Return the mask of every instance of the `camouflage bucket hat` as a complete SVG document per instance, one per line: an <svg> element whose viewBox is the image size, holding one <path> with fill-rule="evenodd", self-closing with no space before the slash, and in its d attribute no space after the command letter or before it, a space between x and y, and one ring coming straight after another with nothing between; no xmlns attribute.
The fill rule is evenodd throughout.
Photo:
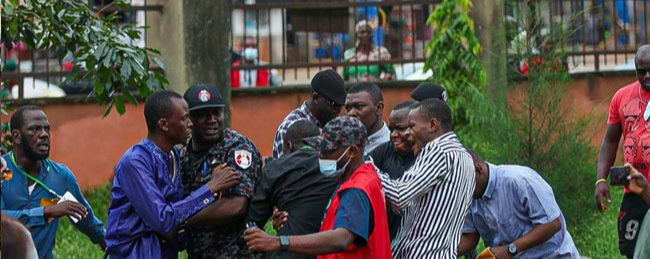
<svg viewBox="0 0 650 259"><path fill-rule="evenodd" d="M364 126L360 120L354 117L346 116L340 116L329 121L324 127L320 136L306 138L302 141L313 147L320 149L320 151L330 151L342 147L347 147L353 145L361 146L361 147L365 146L367 136L367 132Z"/></svg>

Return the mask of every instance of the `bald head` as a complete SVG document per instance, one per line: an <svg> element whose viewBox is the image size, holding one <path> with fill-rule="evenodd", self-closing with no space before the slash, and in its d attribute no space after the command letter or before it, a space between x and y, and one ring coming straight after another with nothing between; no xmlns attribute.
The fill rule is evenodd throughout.
<svg viewBox="0 0 650 259"><path fill-rule="evenodd" d="M643 45L637 50L635 58L637 58L637 59L645 56L646 58L649 54L650 56L650 44L645 44L647 45Z"/></svg>
<svg viewBox="0 0 650 259"><path fill-rule="evenodd" d="M637 79L641 85L646 91L650 91L650 45L642 45L638 50L635 57L635 63Z"/></svg>

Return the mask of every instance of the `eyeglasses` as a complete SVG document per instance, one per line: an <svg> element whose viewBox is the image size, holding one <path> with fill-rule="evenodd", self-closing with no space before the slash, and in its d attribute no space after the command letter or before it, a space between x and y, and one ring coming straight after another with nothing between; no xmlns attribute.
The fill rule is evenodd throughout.
<svg viewBox="0 0 650 259"><path fill-rule="evenodd" d="M647 75L645 74L650 73L650 68L637 68L636 71L638 75Z"/></svg>
<svg viewBox="0 0 650 259"><path fill-rule="evenodd" d="M343 105L338 104L333 100L330 99L324 95L319 94L321 97L329 103L332 109L338 109L343 107Z"/></svg>

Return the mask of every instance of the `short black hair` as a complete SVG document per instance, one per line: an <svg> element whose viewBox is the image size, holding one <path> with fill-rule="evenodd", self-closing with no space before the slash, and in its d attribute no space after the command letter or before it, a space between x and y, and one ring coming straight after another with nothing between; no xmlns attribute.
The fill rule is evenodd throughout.
<svg viewBox="0 0 650 259"><path fill-rule="evenodd" d="M158 121L162 118L170 117L173 109L173 104L172 99L177 98L183 100L183 97L179 94L172 91L164 90L153 93L146 101L144 109L144 113L148 131L151 133L156 131Z"/></svg>
<svg viewBox="0 0 650 259"><path fill-rule="evenodd" d="M407 100L409 101L405 101L398 104L393 108L393 112L394 111L400 110L406 108L410 108L419 102L412 100Z"/></svg>
<svg viewBox="0 0 650 259"><path fill-rule="evenodd" d="M24 116L25 112L30 111L43 111L41 107L33 105L27 105L19 108L13 113L10 119L10 129L11 131L16 130L20 130L23 126L25 122L24 120Z"/></svg>
<svg viewBox="0 0 650 259"><path fill-rule="evenodd" d="M380 89L376 84L368 82L363 82L353 86L349 89L348 94L352 94L362 92L366 92L371 96L373 104L376 104L380 102L383 102L383 95Z"/></svg>
<svg viewBox="0 0 650 259"><path fill-rule="evenodd" d="M453 127L452 113L450 108L444 101L434 98L430 98L432 99L427 99L414 105L412 108L413 109L419 108L421 115L427 120L436 119L441 122L441 127L446 131L451 131Z"/></svg>
<svg viewBox="0 0 650 259"><path fill-rule="evenodd" d="M317 126L313 123L309 121L305 120L298 120L291 124L291 125L287 130L284 136L285 142L302 143L302 139L306 138L320 135L320 131Z"/></svg>
<svg viewBox="0 0 650 259"><path fill-rule="evenodd" d="M477 153L473 150L469 148L466 148L466 150L471 156L474 162L482 162L484 161L482 157Z"/></svg>

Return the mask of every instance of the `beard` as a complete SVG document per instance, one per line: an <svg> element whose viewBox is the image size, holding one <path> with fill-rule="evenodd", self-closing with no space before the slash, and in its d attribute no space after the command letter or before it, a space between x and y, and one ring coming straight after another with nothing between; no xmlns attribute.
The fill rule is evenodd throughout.
<svg viewBox="0 0 650 259"><path fill-rule="evenodd" d="M49 157L49 148L46 154L40 154L33 149L27 145L23 145L23 152L26 156L32 160L36 161L39 160L43 160Z"/></svg>

